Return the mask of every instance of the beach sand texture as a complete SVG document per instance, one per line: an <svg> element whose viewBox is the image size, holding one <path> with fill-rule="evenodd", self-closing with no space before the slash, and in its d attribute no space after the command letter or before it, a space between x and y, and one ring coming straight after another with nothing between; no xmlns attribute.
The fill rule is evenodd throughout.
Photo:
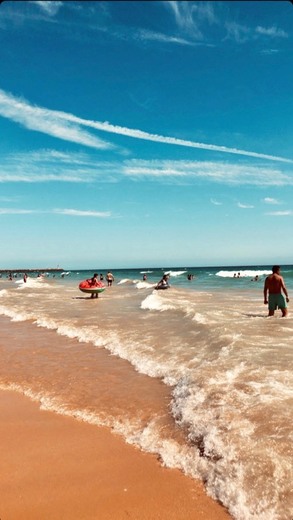
<svg viewBox="0 0 293 520"><path fill-rule="evenodd" d="M1 495L0 516L1 520L38 520L75 519L118 520L126 519L149 520L228 520L230 517L223 508L206 495L201 484L185 476L178 470L173 470L161 467L155 456L144 453L132 446L125 444L122 439L105 428L100 428L49 412L40 410L38 404L14 392L1 392L0 399L1 420L0 424L1 452Z"/></svg>
<svg viewBox="0 0 293 520"><path fill-rule="evenodd" d="M120 520L125 519L148 520L223 520L231 518L224 508L207 496L201 483L183 475L179 470L164 468L154 455L144 453L134 446L126 444L120 436L112 433L110 429L89 424L45 410L40 410L40 404L19 393L11 391L0 391L1 483L0 520L90 520ZM3 336L0 343L9 343L13 352L13 344L18 341L24 324L1 318ZM22 338L22 348L26 348L23 341L33 341L33 335L41 333L38 328L25 326L26 334ZM55 341L68 341L64 337ZM48 336L53 336L52 331L47 331ZM16 362L12 354L11 363Z"/></svg>

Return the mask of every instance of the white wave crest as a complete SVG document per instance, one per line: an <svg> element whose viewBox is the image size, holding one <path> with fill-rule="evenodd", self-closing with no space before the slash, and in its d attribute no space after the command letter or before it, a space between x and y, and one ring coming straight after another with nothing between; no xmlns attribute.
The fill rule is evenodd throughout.
<svg viewBox="0 0 293 520"><path fill-rule="evenodd" d="M15 311L12 309L7 308L3 306L0 306L0 314L8 317L13 321L17 322L18 321L24 321L29 320L34 318L34 317L31 313L27 312L23 312Z"/></svg>
<svg viewBox="0 0 293 520"><path fill-rule="evenodd" d="M175 305L171 304L170 302L166 303L163 298L160 297L156 291L154 291L151 295L147 296L142 302L141 305L141 309L146 310L151 310L164 311L171 310L176 308Z"/></svg>
<svg viewBox="0 0 293 520"><path fill-rule="evenodd" d="M117 285L128 284L135 284L139 282L139 280L133 279L135 280L126 278L121 280L117 283Z"/></svg>
<svg viewBox="0 0 293 520"><path fill-rule="evenodd" d="M216 273L216 276L223 277L232 278L237 277L240 273L240 277L252 277L266 275L271 274L271 270L247 270L229 271L221 270Z"/></svg>
<svg viewBox="0 0 293 520"><path fill-rule="evenodd" d="M176 277L181 275L187 272L188 271L185 270L181 271L168 271L163 274L165 274L170 276L171 277Z"/></svg>
<svg viewBox="0 0 293 520"><path fill-rule="evenodd" d="M137 289L145 289L152 288L156 286L156 284L152 284L148 282L141 281L137 283L136 286Z"/></svg>

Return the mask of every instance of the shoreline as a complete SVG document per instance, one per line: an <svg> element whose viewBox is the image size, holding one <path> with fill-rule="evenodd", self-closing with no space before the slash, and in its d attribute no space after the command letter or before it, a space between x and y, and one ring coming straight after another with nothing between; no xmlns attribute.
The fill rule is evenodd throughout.
<svg viewBox="0 0 293 520"><path fill-rule="evenodd" d="M4 384L0 391L0 438L2 449L2 468L0 482L2 492L0 508L0 518L4 520L55 520L59 518L66 520L121 520L130 518L134 520L227 520L232 519L225 508L207 495L202 483L183 474L180 470L163 467L157 455L144 452L132 445L126 443L122 436L116 434L109 428L90 424L40 408L40 403L21 393L5 387L5 383L9 384L4 371L2 377ZM10 318L2 316L0 320L4 326L2 341L9 346L10 363L17 361L13 354L15 348L23 350L22 323L12 323ZM44 334L44 330L38 330L38 336ZM60 336L57 341L68 341ZM48 331L48 337L53 335L52 331Z"/></svg>
<svg viewBox="0 0 293 520"><path fill-rule="evenodd" d="M133 446L126 444L120 436L113 434L109 429L88 424L41 409L37 403L14 391L0 390L0 408L1 412L0 435L2 450L2 467L1 478L2 498L0 508L0 517L6 520L53 520L57 518L82 520L121 520L130 518L140 520L227 520L232 519L227 511L218 503L206 495L202 483L186 476L178 470L162 467L155 455L145 453Z"/></svg>

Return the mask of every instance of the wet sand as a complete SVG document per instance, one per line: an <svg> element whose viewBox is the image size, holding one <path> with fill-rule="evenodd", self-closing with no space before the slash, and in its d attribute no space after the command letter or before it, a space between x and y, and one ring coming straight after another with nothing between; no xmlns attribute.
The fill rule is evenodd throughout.
<svg viewBox="0 0 293 520"><path fill-rule="evenodd" d="M121 438L105 428L101 428L47 411L40 410L39 405L28 398L11 391L0 391L0 409L1 469L0 483L1 493L0 516L1 520L52 520L60 519L67 520L118 520L127 519L150 520L227 520L232 517L221 506L206 495L201 483L184 476L179 470L163 468L155 456L143 453L138 449L125 443Z"/></svg>

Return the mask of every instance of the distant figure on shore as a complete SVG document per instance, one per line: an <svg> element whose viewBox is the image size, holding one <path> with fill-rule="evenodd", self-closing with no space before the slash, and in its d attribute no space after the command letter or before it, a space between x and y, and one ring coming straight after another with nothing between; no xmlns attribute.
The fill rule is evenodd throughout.
<svg viewBox="0 0 293 520"><path fill-rule="evenodd" d="M257 282L259 280L259 276L257 275L252 279L250 280L253 281Z"/></svg>
<svg viewBox="0 0 293 520"><path fill-rule="evenodd" d="M274 265L272 268L272 274L267 277L265 281L264 288L264 304L268 304L269 311L268 316L273 316L276 309L280 309L282 313L282 317L286 317L288 312L286 302L288 303L289 301L288 293L282 276L280 274L280 266ZM282 290L286 297L286 301L282 293Z"/></svg>
<svg viewBox="0 0 293 520"><path fill-rule="evenodd" d="M113 274L109 271L108 270L106 278L108 285L108 287L112 286L113 282L114 282L114 278Z"/></svg>
<svg viewBox="0 0 293 520"><path fill-rule="evenodd" d="M104 277L102 273L100 273L100 281L103 281L104 279Z"/></svg>
<svg viewBox="0 0 293 520"><path fill-rule="evenodd" d="M143 274L143 281L146 281L147 279L147 275L145 274Z"/></svg>
<svg viewBox="0 0 293 520"><path fill-rule="evenodd" d="M12 273L9 273L9 280L12 281Z"/></svg>
<svg viewBox="0 0 293 520"><path fill-rule="evenodd" d="M24 273L23 280L25 284L27 281L28 276L27 273Z"/></svg>
<svg viewBox="0 0 293 520"><path fill-rule="evenodd" d="M192 274L188 274L187 277L187 278L190 282L194 277L194 275Z"/></svg>
<svg viewBox="0 0 293 520"><path fill-rule="evenodd" d="M168 283L169 277L169 276L165 274L161 280L158 283L155 288L157 290L163 289L167 289L170 288L169 281Z"/></svg>

